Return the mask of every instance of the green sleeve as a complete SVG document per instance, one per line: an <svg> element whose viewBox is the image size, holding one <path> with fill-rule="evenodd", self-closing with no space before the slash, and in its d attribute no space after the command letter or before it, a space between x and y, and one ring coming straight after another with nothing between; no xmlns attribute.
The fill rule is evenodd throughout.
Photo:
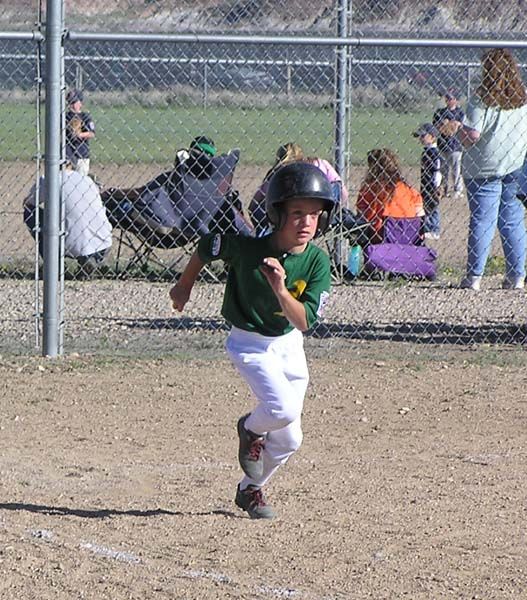
<svg viewBox="0 0 527 600"><path fill-rule="evenodd" d="M312 275L304 292L299 299L304 305L308 327L313 327L318 320L323 316L323 311L329 295L330 286L331 282L330 265L328 257L324 253L319 253L314 264Z"/></svg>
<svg viewBox="0 0 527 600"><path fill-rule="evenodd" d="M200 240L197 248L200 259L205 263L209 263L215 260L221 259L227 262L231 262L232 258L238 254L236 240L236 236L232 235L223 235L218 233L204 235Z"/></svg>

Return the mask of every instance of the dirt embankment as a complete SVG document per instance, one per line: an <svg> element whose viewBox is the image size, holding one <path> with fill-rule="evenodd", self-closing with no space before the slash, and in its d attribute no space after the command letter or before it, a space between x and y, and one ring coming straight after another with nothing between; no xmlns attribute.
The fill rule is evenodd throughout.
<svg viewBox="0 0 527 600"><path fill-rule="evenodd" d="M309 0L223 0L170 0L166 1L124 0L69 0L67 7L67 19L78 28L104 30L120 28L125 25L128 30L183 32L188 31L238 30L253 31L331 33L335 31L337 13L335 0L323 0L315 4ZM372 34L389 31L427 36L438 33L487 35L493 33L510 36L524 32L527 25L527 15L522 0L514 3L497 0L488 0L483 11L480 4L469 0L355 0L353 4L352 22L356 33L366 32ZM34 0L20 0L15 4L0 0L4 29L20 28L15 24L33 24L36 14Z"/></svg>

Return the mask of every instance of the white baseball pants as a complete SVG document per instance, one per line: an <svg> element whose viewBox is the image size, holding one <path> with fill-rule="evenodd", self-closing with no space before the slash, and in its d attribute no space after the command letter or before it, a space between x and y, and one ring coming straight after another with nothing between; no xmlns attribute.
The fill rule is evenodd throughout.
<svg viewBox="0 0 527 600"><path fill-rule="evenodd" d="M233 363L250 387L257 399L257 405L245 422L246 429L258 434L266 434L265 449L263 453L264 468L262 477L256 481L246 477L240 482L240 489L245 489L248 485L263 486L280 466L299 448L302 442L301 417L305 393L307 388L309 377L303 345L303 334L296 329L282 336L269 337L233 327L226 341L226 350Z"/></svg>

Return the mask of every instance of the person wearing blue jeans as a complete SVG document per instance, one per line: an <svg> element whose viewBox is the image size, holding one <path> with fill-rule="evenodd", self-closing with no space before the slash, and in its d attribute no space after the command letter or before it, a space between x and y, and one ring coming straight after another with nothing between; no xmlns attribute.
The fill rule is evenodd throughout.
<svg viewBox="0 0 527 600"><path fill-rule="evenodd" d="M519 172L517 197L527 209L527 155L522 166Z"/></svg>
<svg viewBox="0 0 527 600"><path fill-rule="evenodd" d="M476 277L482 277L497 225L500 234L506 265L506 276L503 284L507 287L506 282L510 285L523 281L525 277L526 245L526 231L524 221L525 208L517 198L518 188L518 172L514 172L505 176L486 179L465 179L470 212L470 218L468 242L467 272Z"/></svg>
<svg viewBox="0 0 527 600"><path fill-rule="evenodd" d="M517 195L521 171L527 151L527 92L521 78L519 68L510 50L500 48L487 51L482 58L482 73L481 84L469 100L463 125L458 135L465 148L463 163L463 172L470 212L467 258L467 272L460 284L461 288L479 290L494 234L497 226L501 237L506 266L502 288L520 290L524 288L526 251L525 208Z"/></svg>

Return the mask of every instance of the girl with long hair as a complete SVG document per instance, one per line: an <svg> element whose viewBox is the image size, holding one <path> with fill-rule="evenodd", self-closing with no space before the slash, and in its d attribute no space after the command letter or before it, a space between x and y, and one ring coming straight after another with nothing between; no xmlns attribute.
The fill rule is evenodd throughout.
<svg viewBox="0 0 527 600"><path fill-rule="evenodd" d="M383 241L383 225L386 217L403 218L424 217L423 201L420 193L406 182L402 174L398 159L395 153L386 147L369 151L367 155L367 172L361 185L356 205L358 216L370 223L372 231L370 242L375 244Z"/></svg>

